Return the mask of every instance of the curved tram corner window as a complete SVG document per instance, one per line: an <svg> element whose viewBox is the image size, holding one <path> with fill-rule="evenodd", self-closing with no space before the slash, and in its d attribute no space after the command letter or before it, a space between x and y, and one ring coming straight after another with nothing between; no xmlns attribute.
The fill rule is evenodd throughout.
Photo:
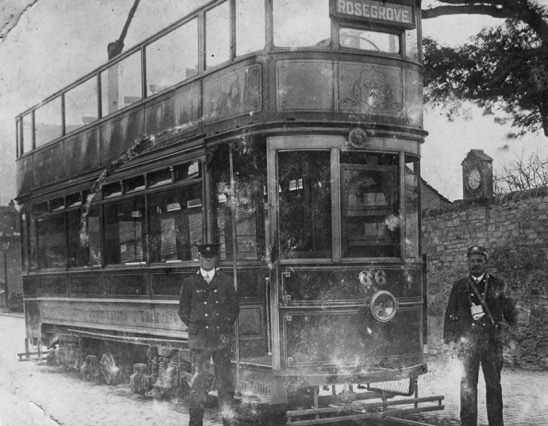
<svg viewBox="0 0 548 426"><path fill-rule="evenodd" d="M279 152L278 163L279 205L280 251L282 258L328 258L332 256L331 190L330 157L330 151L293 151L293 152Z"/></svg>
<svg viewBox="0 0 548 426"><path fill-rule="evenodd" d="M400 230L398 168L398 155L370 154L351 152L341 153L341 197L343 256L352 258L363 257L399 257Z"/></svg>
<svg viewBox="0 0 548 426"><path fill-rule="evenodd" d="M302 0L296 1L278 0L274 0L273 4L274 24L274 45L277 47L297 47L330 46L331 22L329 14L329 0Z"/></svg>
<svg viewBox="0 0 548 426"><path fill-rule="evenodd" d="M236 0L236 55L239 56L264 49L265 44L265 1L247 0Z"/></svg>
<svg viewBox="0 0 548 426"><path fill-rule="evenodd" d="M407 257L419 257L419 214L420 210L419 199L419 186L420 182L419 163L418 158L406 157L405 164L405 197L406 237L405 248Z"/></svg>
<svg viewBox="0 0 548 426"><path fill-rule="evenodd" d="M205 18L206 22L206 68L211 68L229 60L230 58L230 32L229 7L228 2L225 2L206 12Z"/></svg>
<svg viewBox="0 0 548 426"><path fill-rule="evenodd" d="M399 35L382 32L348 28L341 28L339 34L340 46L346 48L356 49L377 52L397 54L400 53L400 48Z"/></svg>
<svg viewBox="0 0 548 426"><path fill-rule="evenodd" d="M193 245L202 241L203 219L203 209L201 184L151 195L149 199L150 234L150 248L151 262L163 262L192 260L192 254L191 250Z"/></svg>

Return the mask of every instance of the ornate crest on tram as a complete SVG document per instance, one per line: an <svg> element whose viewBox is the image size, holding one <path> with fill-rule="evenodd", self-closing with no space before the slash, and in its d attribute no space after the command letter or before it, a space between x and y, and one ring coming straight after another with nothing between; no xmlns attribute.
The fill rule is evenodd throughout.
<svg viewBox="0 0 548 426"><path fill-rule="evenodd" d="M340 105L343 109L346 107L357 107L362 108L364 112L371 113L386 111L393 111L401 109L401 104L395 102L391 86L385 74L374 67L362 71L359 77L354 83L352 90L352 97L340 100Z"/></svg>

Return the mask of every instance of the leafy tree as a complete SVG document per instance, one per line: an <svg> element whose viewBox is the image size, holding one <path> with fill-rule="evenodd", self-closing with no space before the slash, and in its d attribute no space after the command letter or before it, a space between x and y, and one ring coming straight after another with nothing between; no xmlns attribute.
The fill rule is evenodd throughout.
<svg viewBox="0 0 548 426"><path fill-rule="evenodd" d="M498 123L510 123L516 130L508 137L517 137L529 132L544 131L544 135L548 137L548 6L540 4L540 0L495 0L479 2L471 0L436 0L433 5L422 10L423 20L441 16L463 14L480 14L503 19L501 26L483 30L467 44L454 48L444 47L431 39L424 39L425 65L425 100L434 106L444 106L450 119L461 110L463 102L470 101L482 108L485 114L493 115Z"/></svg>

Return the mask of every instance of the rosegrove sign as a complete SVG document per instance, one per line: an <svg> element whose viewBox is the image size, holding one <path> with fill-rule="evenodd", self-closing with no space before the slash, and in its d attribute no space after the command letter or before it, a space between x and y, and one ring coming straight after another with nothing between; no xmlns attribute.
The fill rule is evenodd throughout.
<svg viewBox="0 0 548 426"><path fill-rule="evenodd" d="M407 28L415 28L413 8L410 4L403 4L399 3L370 0L331 0L331 15L341 18L365 20L395 25Z"/></svg>

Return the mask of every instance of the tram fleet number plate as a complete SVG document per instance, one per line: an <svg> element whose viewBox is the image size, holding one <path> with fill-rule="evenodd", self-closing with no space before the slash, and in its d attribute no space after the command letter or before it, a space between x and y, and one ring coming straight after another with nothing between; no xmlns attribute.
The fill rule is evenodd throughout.
<svg viewBox="0 0 548 426"><path fill-rule="evenodd" d="M413 8L410 4L404 4L388 2L381 2L373 0L331 0L331 15L336 17L349 19L356 19L370 21L375 21L407 28L415 28Z"/></svg>

